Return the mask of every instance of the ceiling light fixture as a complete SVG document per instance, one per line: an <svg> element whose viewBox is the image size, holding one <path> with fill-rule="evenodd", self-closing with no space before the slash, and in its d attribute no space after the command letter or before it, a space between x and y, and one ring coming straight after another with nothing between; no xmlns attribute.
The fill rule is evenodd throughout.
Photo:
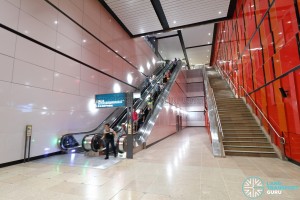
<svg viewBox="0 0 300 200"><path fill-rule="evenodd" d="M173 24L176 24L176 20L175 21L174 19Z"/></svg>
<svg viewBox="0 0 300 200"><path fill-rule="evenodd" d="M209 37L211 34L212 33L208 33Z"/></svg>
<svg viewBox="0 0 300 200"><path fill-rule="evenodd" d="M222 12L220 11L217 13L222 14Z"/></svg>

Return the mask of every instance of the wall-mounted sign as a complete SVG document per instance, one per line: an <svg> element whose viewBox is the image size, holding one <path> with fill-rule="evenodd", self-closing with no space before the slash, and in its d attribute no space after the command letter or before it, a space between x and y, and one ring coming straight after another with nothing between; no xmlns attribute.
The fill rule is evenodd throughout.
<svg viewBox="0 0 300 200"><path fill-rule="evenodd" d="M96 107L99 108L103 108L120 107L125 107L126 105L126 93L113 93L111 94L101 94L95 95L95 99Z"/></svg>

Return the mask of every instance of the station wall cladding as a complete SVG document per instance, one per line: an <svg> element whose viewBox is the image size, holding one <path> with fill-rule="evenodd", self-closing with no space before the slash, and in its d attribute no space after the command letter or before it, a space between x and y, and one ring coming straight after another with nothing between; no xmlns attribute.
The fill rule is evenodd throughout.
<svg viewBox="0 0 300 200"><path fill-rule="evenodd" d="M247 91L278 133L285 138L286 144L281 146L279 139L270 128L268 124L263 119L263 125L273 139L275 144L280 147L287 157L295 161L300 162L300 123L299 119L300 99L300 62L299 58L300 54L299 40L300 34L299 32L300 22L299 14L300 10L300 0L238 0L235 11L231 20L225 21L217 24L213 56L211 61L211 65L218 66L226 73L238 88L241 86ZM243 96L245 94L239 90L239 94ZM253 107L257 115L259 115L258 111Z"/></svg>
<svg viewBox="0 0 300 200"><path fill-rule="evenodd" d="M97 0L0 0L0 119L1 123L0 136L0 164L16 161L22 159L24 155L25 137L25 125L32 125L32 132L31 157L46 155L59 151L57 142L61 135L69 133L89 131L98 126L114 109L108 108L99 110L95 108L95 94L134 91L145 80L145 75L149 75L155 70L157 58L143 37L132 39Z"/></svg>

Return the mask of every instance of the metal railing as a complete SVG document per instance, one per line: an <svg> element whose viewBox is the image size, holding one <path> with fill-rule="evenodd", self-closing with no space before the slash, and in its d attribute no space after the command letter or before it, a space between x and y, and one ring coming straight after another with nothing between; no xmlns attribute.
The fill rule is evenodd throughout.
<svg viewBox="0 0 300 200"><path fill-rule="evenodd" d="M239 97L239 91L238 89L232 81L229 76L226 72L221 70L218 65L217 67L216 65L217 70L223 78L229 81L229 86L234 87L234 90L231 88L234 92L235 93L235 97L236 95L238 99Z"/></svg>
<svg viewBox="0 0 300 200"><path fill-rule="evenodd" d="M279 134L272 125L266 117L261 110L254 101L244 88L241 85L240 87L249 98L253 104L259 112L264 119L265 119L269 126L274 132L280 140L280 143L284 145L285 143L285 138L279 135Z"/></svg>
<svg viewBox="0 0 300 200"><path fill-rule="evenodd" d="M212 144L213 155L216 156L221 157L225 157L224 148L223 149L222 138L224 137L220 119L214 94L213 90L210 85L209 81L205 67L203 67L203 77L205 88L205 96L207 104L209 122L210 124L210 130L211 134Z"/></svg>

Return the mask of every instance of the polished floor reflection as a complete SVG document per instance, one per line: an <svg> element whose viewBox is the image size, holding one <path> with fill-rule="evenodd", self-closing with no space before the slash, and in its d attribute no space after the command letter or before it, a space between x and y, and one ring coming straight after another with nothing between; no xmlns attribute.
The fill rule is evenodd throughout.
<svg viewBox="0 0 300 200"><path fill-rule="evenodd" d="M120 200L134 199L151 200L195 200L199 199L206 200L212 199L219 200L238 200L247 199L242 191L242 185L245 179L250 176L256 176L262 179L265 183L276 182L286 185L300 186L300 167L288 162L272 158L233 157L213 158L211 151L210 142L205 128L187 128L182 131L145 150L135 154L133 160L123 160L111 157L109 161L104 161L103 157L83 159L84 157L76 154L71 164L71 155L57 156L28 163L13 166L0 169L0 200L40 200L84 200L103 200L107 199ZM300 189L292 191L288 190L282 191L282 194L271 195L265 190L260 199L299 199Z"/></svg>

